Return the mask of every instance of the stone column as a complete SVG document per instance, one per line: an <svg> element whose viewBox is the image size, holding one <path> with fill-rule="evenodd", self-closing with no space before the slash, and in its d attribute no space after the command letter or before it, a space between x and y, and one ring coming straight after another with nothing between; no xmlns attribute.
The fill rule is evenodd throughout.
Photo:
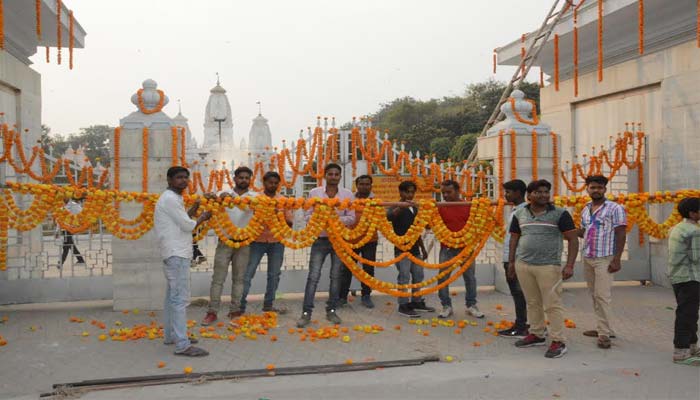
<svg viewBox="0 0 700 400"><path fill-rule="evenodd" d="M533 169L533 132L535 132L537 153L537 179L546 179L554 184L553 173L554 149L550 126L541 122L534 124L534 112L532 104L526 100L523 92L519 90L513 90L511 98L514 102L508 101L501 106L501 110L506 118L488 130L487 135L478 139L478 161L488 161L492 163L497 182L496 193L502 183L515 179L520 179L527 183L531 181L535 175ZM503 268L498 264L495 269L495 286L498 291L508 294L509 288L505 279ZM499 132L503 131L503 181L498 181L498 164ZM515 176L511 175L513 159L515 163ZM511 138L511 132L515 132L515 147ZM508 216L510 210L507 206L504 217ZM501 255L503 247L497 246ZM559 136L555 136L560 144Z"/></svg>
<svg viewBox="0 0 700 400"><path fill-rule="evenodd" d="M142 94L143 108L139 107L138 94L132 96L131 101L137 106L137 110L120 120L121 132L119 162L119 171L114 170L114 161L112 175L119 174L119 190L141 192L143 188L143 151L144 145L143 134L144 128L148 128L147 192L160 194L167 187L166 174L167 170L172 164L172 144L171 127L175 125L171 118L158 109L162 92L157 91L157 83L149 79L144 81ZM112 241L114 310L121 310L138 308L144 310L162 310L165 293L165 279L163 273L161 255L155 234L153 229L137 240L122 240L115 237ZM142 210L142 204L122 202L120 206L121 217L128 219L135 218ZM168 98L163 94L162 105L167 104ZM155 112L146 114L142 110Z"/></svg>

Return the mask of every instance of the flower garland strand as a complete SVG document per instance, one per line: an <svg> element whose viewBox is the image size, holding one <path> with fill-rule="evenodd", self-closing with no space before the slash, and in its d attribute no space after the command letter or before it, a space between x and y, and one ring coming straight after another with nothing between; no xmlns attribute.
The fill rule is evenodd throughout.
<svg viewBox="0 0 700 400"><path fill-rule="evenodd" d="M559 196L559 162L558 137L554 132L550 132L552 143L552 163L553 185L553 190L554 196Z"/></svg>
<svg viewBox="0 0 700 400"><path fill-rule="evenodd" d="M35 11L36 29L37 41L41 41L42 36L41 25L41 0L35 0Z"/></svg>
<svg viewBox="0 0 700 400"><path fill-rule="evenodd" d="M638 0L638 30L639 54L642 55L644 54L644 37L645 23L644 18L645 20L644 9L644 0Z"/></svg>
<svg viewBox="0 0 700 400"><path fill-rule="evenodd" d="M603 0L598 0L597 7L598 5L598 35L597 39L598 57L598 82L603 82L603 66L604 62L603 45L603 29L604 25L603 16Z"/></svg>
<svg viewBox="0 0 700 400"><path fill-rule="evenodd" d="M579 58L578 39L577 12L578 6L573 11L573 75L574 97L578 97L579 91L579 84L578 80L579 74ZM582 0L581 4L584 2Z"/></svg>
<svg viewBox="0 0 700 400"><path fill-rule="evenodd" d="M177 127L173 126L172 128L171 126L171 166L178 166L178 136Z"/></svg>
<svg viewBox="0 0 700 400"><path fill-rule="evenodd" d="M49 46L46 46L45 49L45 57L46 63L49 63L50 61L50 50Z"/></svg>
<svg viewBox="0 0 700 400"><path fill-rule="evenodd" d="M517 158L516 137L516 131L511 129L510 136L510 150L511 166L510 164L511 169L510 173L511 177L511 180L517 179L517 167L516 162Z"/></svg>
<svg viewBox="0 0 700 400"><path fill-rule="evenodd" d="M72 70L73 68L73 61L74 41L74 21L73 12L71 9L69 12L69 69Z"/></svg>
<svg viewBox="0 0 700 400"><path fill-rule="evenodd" d="M186 130L183 126L183 128L180 128L180 132L181 154L181 165L186 168L188 168L189 167L186 160Z"/></svg>
<svg viewBox="0 0 700 400"><path fill-rule="evenodd" d="M533 129L532 134L531 132L532 138L532 181L538 180L538 138L536 130Z"/></svg>
<svg viewBox="0 0 700 400"><path fill-rule="evenodd" d="M554 52L554 79L555 91L559 92L559 37L556 33L553 40Z"/></svg>
<svg viewBox="0 0 700 400"><path fill-rule="evenodd" d="M496 49L494 49L492 58L493 62L493 74L496 74L497 60L497 54ZM699 38L699 42L700 44L700 40Z"/></svg>
<svg viewBox="0 0 700 400"><path fill-rule="evenodd" d="M544 73L542 68L541 67L539 72L540 80L540 88L544 88Z"/></svg>
<svg viewBox="0 0 700 400"><path fill-rule="evenodd" d="M497 161L498 165L497 167L498 187L499 199L504 198L504 191L503 184L505 183L504 178L504 156L503 158L504 150L504 131L500 130L498 134L498 150Z"/></svg>
<svg viewBox="0 0 700 400"><path fill-rule="evenodd" d="M521 36L521 60L520 65L521 71L521 75L524 75L526 67L525 66L525 61L526 51L525 47L526 35L523 33Z"/></svg>
<svg viewBox="0 0 700 400"><path fill-rule="evenodd" d="M57 23L57 64L61 65L61 51L62 43L61 20L61 12L62 0L56 0L56 7L57 17L56 15Z"/></svg>
<svg viewBox="0 0 700 400"><path fill-rule="evenodd" d="M697 0L696 5L696 45L699 49L700 47L700 0Z"/></svg>
<svg viewBox="0 0 700 400"><path fill-rule="evenodd" d="M3 1L5 0L0 0L0 50L4 50L5 48L5 44L4 25L4 6Z"/></svg>
<svg viewBox="0 0 700 400"><path fill-rule="evenodd" d="M515 117L520 122L525 124L534 126L539 124L539 120L535 101L530 99L525 99L525 101L531 104L532 108L532 120L528 120L524 118L520 115L516 109L515 102L514 98L511 97L507 100L509 101Z"/></svg>
<svg viewBox="0 0 700 400"><path fill-rule="evenodd" d="M164 106L165 96L163 91L159 89L157 91L159 95L159 102L154 108L150 109L146 108L145 103L143 99L143 89L139 89L137 92L137 98L139 110L144 114L148 115L156 113L162 110L163 106Z"/></svg>

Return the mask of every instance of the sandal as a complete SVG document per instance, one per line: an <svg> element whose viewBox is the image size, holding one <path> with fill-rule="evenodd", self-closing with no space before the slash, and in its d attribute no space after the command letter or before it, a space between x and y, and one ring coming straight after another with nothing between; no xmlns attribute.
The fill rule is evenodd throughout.
<svg viewBox="0 0 700 400"><path fill-rule="evenodd" d="M176 355L191 357L199 357L208 356L209 354L206 350L193 346L189 346L188 348L181 352L175 352L175 356Z"/></svg>
<svg viewBox="0 0 700 400"><path fill-rule="evenodd" d="M604 349L609 349L611 346L611 341L609 337L601 335L598 338L597 344L599 348Z"/></svg>

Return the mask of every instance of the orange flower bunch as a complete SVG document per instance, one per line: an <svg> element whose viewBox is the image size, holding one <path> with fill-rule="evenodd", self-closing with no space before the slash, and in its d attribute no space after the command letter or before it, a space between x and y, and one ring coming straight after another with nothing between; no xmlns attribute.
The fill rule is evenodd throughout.
<svg viewBox="0 0 700 400"><path fill-rule="evenodd" d="M539 124L539 119L538 117L536 104L534 100L528 99L524 100L532 105L532 119L531 121L524 118L517 112L515 105L515 99L511 97L508 99L512 108L514 115L518 121L525 124L534 126Z"/></svg>
<svg viewBox="0 0 700 400"><path fill-rule="evenodd" d="M139 89L137 92L138 107L141 112L148 115L156 113L161 111L164 105L165 97L164 92L159 89L157 91L159 95L159 102L155 107L151 109L147 109L144 102L143 97L143 89Z"/></svg>

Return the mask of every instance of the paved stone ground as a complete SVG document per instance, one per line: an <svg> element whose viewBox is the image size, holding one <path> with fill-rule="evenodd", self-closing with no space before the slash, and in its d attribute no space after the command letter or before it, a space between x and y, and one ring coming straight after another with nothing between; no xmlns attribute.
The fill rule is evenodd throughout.
<svg viewBox="0 0 700 400"><path fill-rule="evenodd" d="M103 378L179 373L188 365L196 372L263 368L270 363L278 367L344 363L348 358L356 362L402 359L436 354L455 357L453 362L430 363L423 366L338 374L264 378L210 383L205 385L175 385L88 393L82 398L103 399L141 398L248 398L252 399L345 398L635 398L700 398L700 369L671 364L673 308L675 304L671 291L662 287L636 287L614 288L615 327L619 336L608 351L595 348L594 339L583 337L581 331L595 326L589 298L585 289L571 288L563 292L568 317L575 321L578 328L567 329L570 351L563 359L550 360L543 358L544 348L514 349L512 339L498 338L486 332L487 322L513 319L511 297L491 291L479 292L480 307L488 315L483 321L465 317L463 306L456 307L455 319L477 322L456 335L454 328L415 326L397 314L395 298L375 296L376 309L367 311L356 301L339 312L349 330L350 342L345 344L339 339L300 342L298 336L288 334L300 310L300 299L295 297L281 300L292 312L279 318L279 327L253 341L238 335L234 342L206 339L199 343L212 353L207 358L189 359L175 356L160 340L144 340L126 342L98 341L98 335L104 331L90 324L92 319L104 322L110 330L118 320L125 326L150 323L153 318L143 311L137 315L112 312L108 302L0 307L0 317L7 316L8 320L0 326L0 333L9 343L0 349L0 398L21 397L36 398L37 394L50 391L52 384ZM353 331L354 325L381 325L385 331L375 334ZM321 297L316 304L317 327L325 324ZM189 310L189 318L200 320L205 309L192 306ZM255 300L248 309L259 313L260 302ZM71 316L83 318L83 323L69 323ZM437 297L428 298L429 305L438 306ZM165 361L166 368L157 369L157 361ZM459 306L463 295L459 293L454 303ZM418 333L416 329L429 330L429 336ZM269 341L272 334L279 338L276 342ZM226 334L226 328L216 328ZM90 336L80 336L85 330Z"/></svg>

